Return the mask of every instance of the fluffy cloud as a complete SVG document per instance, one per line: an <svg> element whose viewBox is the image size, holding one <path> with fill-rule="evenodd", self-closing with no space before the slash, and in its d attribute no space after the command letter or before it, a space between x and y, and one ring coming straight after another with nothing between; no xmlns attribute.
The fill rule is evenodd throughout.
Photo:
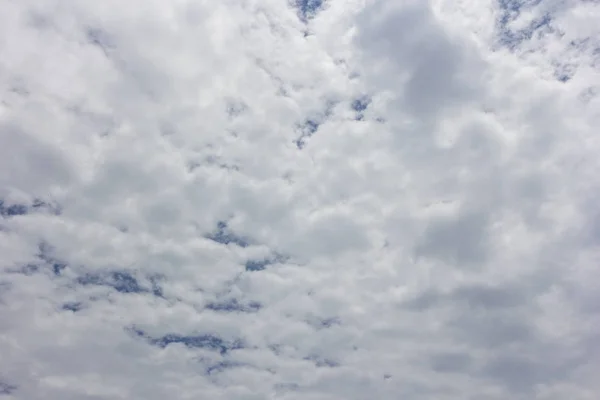
<svg viewBox="0 0 600 400"><path fill-rule="evenodd" d="M0 394L17 399L160 399L165 398L272 399L595 399L600 390L594 373L600 368L597 339L600 329L598 270L599 218L598 127L598 5L592 2L473 1L221 1L126 1L83 2L22 0L0 4L0 318Z"/></svg>

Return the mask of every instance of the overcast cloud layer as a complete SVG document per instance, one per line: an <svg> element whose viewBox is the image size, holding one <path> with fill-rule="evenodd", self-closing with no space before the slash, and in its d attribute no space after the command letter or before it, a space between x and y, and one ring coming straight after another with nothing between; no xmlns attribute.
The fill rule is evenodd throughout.
<svg viewBox="0 0 600 400"><path fill-rule="evenodd" d="M600 395L600 176L600 3L580 0L368 0L101 0L0 0L0 397L31 400L168 399L258 400L487 399L597 400Z"/></svg>

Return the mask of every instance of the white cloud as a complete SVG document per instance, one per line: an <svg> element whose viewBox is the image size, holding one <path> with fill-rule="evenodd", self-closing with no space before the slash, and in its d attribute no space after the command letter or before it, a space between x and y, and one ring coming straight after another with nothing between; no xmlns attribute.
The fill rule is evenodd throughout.
<svg viewBox="0 0 600 400"><path fill-rule="evenodd" d="M218 399L420 399L593 399L600 389L594 375L600 360L595 340L600 332L596 279L598 251L598 124L597 4L576 2L323 1L303 2L230 0L217 4L200 1L145 1L78 3L57 0L5 2L0 6L0 250L0 394L17 399L211 398Z"/></svg>

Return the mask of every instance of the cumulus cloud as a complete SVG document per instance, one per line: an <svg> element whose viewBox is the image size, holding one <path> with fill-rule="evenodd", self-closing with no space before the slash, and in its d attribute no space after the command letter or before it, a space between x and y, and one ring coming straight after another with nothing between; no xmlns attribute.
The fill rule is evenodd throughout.
<svg viewBox="0 0 600 400"><path fill-rule="evenodd" d="M0 396L18 399L266 399L595 399L600 390L594 373L600 368L598 295L599 193L596 128L599 122L598 3L571 1L279 1L125 1L83 2L22 0L0 4L0 292Z"/></svg>

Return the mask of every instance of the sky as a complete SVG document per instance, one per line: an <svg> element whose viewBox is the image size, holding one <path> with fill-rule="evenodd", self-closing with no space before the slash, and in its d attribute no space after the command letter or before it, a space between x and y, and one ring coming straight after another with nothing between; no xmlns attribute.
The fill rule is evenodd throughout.
<svg viewBox="0 0 600 400"><path fill-rule="evenodd" d="M589 0L102 0L0 0L0 399L89 400L113 399L310 400L416 399L457 400L596 400L600 394L600 204L600 136L600 2Z"/></svg>

